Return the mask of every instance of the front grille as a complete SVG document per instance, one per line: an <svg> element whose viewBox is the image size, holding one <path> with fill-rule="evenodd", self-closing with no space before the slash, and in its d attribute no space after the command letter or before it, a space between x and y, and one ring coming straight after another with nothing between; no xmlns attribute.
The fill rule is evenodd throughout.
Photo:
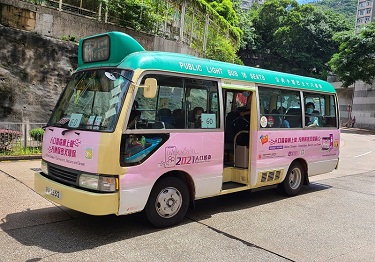
<svg viewBox="0 0 375 262"><path fill-rule="evenodd" d="M77 185L78 183L78 179L79 173L76 171L69 169L56 166L52 164L48 164L48 177L49 177L56 181L60 181L71 185Z"/></svg>

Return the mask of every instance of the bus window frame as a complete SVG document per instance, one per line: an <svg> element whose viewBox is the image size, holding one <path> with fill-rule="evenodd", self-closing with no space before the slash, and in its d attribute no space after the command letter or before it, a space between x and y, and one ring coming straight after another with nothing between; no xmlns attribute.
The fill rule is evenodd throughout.
<svg viewBox="0 0 375 262"><path fill-rule="evenodd" d="M260 100L260 96L259 87L264 87L274 89L276 89L291 90L299 93L299 100L300 105L302 105L303 97L302 90L298 89L285 87L279 86L268 85L260 84L256 84L256 100L257 106L256 104L257 110L257 121L258 121L257 125L257 129L258 131L262 131L269 130L267 131L280 130L285 130L283 131L290 129L295 130L297 129L302 130L304 126L304 106L301 106L301 127L285 128L261 128L260 123L261 114L260 105L261 107Z"/></svg>
<svg viewBox="0 0 375 262"><path fill-rule="evenodd" d="M133 81L135 85L129 106L133 103L136 98L140 86L143 79L149 75L167 75L172 77L176 77L192 79L197 79L205 81L211 81L216 82L217 86L218 95L219 117L220 122L218 128L198 128L192 129L185 127L185 129L176 129L172 128L158 129L128 129L127 124L129 120L131 109L126 115L124 124L122 128L122 134L139 134L148 133L152 134L157 133L168 133L177 132L181 133L200 132L224 132L224 111L223 107L224 105L222 99L223 99L221 79L204 76L200 76L189 74L185 74L166 71L152 70L146 70L139 73L134 72L133 77ZM157 95L158 97L158 90ZM159 86L156 87L159 88ZM186 94L185 97L186 100Z"/></svg>
<svg viewBox="0 0 375 262"><path fill-rule="evenodd" d="M256 104L257 110L257 122L258 120L257 129L258 131L273 130L287 130L284 128L276 128L272 129L266 128L261 128L259 123L261 115L260 110L260 96L259 87L265 87L275 89L293 90L299 92L301 109L301 127L296 127L292 130L298 129L299 130L307 130L305 129L311 130L311 127L306 126L305 119L306 115L305 108L305 103L304 105L305 99L304 92L307 93L312 94L332 96L334 97L335 106L335 110L336 126L333 127L323 126L314 127L314 129L322 130L327 129L340 129L339 123L338 106L338 98L337 93L329 92L324 92L308 90L295 88L291 88L279 86L268 85L260 84L256 84L256 98L257 106Z"/></svg>
<svg viewBox="0 0 375 262"><path fill-rule="evenodd" d="M335 126L318 126L313 128L316 129L338 129L340 128L339 115L339 111L338 106L339 108L338 102L338 98L337 93L317 92L316 91L304 90L305 91L301 91L303 96L303 104L304 102L303 113L304 115L303 119L304 123L307 116L305 110L306 98L311 98L312 96L311 95L317 94L318 96L327 96L328 98L332 96L333 96L334 107L335 111ZM326 111L324 115L322 113L320 109L320 117L325 118L323 117L327 117ZM324 109L325 111L327 106L327 101L326 97L325 97L324 104L325 102ZM307 126L305 122L304 124L304 129L311 129L311 127ZM321 97L319 97L319 105L321 109L321 103ZM309 94L306 96L304 96L304 93Z"/></svg>

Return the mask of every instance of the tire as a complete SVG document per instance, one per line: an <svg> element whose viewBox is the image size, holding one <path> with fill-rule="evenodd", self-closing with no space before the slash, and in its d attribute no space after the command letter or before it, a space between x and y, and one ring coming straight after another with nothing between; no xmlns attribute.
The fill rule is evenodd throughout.
<svg viewBox="0 0 375 262"><path fill-rule="evenodd" d="M280 185L279 183L279 189L281 189L283 193L284 193L289 196L294 196L298 194L302 189L304 181L305 174L304 169L301 164L297 161L292 163L284 180Z"/></svg>
<svg viewBox="0 0 375 262"><path fill-rule="evenodd" d="M151 224L157 227L167 227L175 225L181 222L185 215L188 209L189 205L189 192L187 187L183 181L177 178L173 177L169 177L161 180L156 183L153 188L150 194L148 201L146 205L145 210L147 217Z"/></svg>

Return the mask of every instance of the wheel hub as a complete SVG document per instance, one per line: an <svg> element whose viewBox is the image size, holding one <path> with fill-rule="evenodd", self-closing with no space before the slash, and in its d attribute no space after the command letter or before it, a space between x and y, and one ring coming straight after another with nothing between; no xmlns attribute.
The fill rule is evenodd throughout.
<svg viewBox="0 0 375 262"><path fill-rule="evenodd" d="M165 218L172 217L177 214L181 207L182 203L182 198L181 193L175 188L169 187L164 189L163 189L159 194L156 200L155 206L157 212L160 216Z"/></svg>
<svg viewBox="0 0 375 262"><path fill-rule="evenodd" d="M294 169L293 169L289 177L289 183L291 188L294 189L298 188L300 184L302 179L302 175L300 170L296 168Z"/></svg>

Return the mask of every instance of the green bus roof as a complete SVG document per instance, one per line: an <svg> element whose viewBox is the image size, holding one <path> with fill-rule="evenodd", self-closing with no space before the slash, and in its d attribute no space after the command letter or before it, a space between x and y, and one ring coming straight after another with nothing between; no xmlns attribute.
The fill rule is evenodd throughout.
<svg viewBox="0 0 375 262"><path fill-rule="evenodd" d="M104 67L115 66L121 68L134 70L138 69L173 72L193 75L211 77L227 80L244 81L262 84L296 88L308 90L334 93L335 89L331 84L325 81L313 78L273 71L228 63L213 60L198 58L193 56L176 53L153 51L144 51L143 47L135 40L126 34L117 32L106 33L110 36L110 42L112 47L108 61L85 63L82 60L82 43L85 39L81 40L79 50L79 66L77 70L80 70L95 67ZM102 34L97 36L106 35Z"/></svg>
<svg viewBox="0 0 375 262"><path fill-rule="evenodd" d="M132 53L145 50L135 39L128 35L124 33L118 32L107 32L109 33L95 35L81 39L79 43L78 54L78 70L86 68L98 67L105 66L118 66L125 57ZM90 56L88 53L91 53L92 57L94 53L96 55L104 50L104 49L106 53L106 59L102 59L98 58L94 61L85 61L85 56ZM108 41L104 43L106 44L104 47L100 46L103 41L93 41L95 40L102 39L104 37L108 37L103 39ZM85 49L84 47L85 43L91 43Z"/></svg>

